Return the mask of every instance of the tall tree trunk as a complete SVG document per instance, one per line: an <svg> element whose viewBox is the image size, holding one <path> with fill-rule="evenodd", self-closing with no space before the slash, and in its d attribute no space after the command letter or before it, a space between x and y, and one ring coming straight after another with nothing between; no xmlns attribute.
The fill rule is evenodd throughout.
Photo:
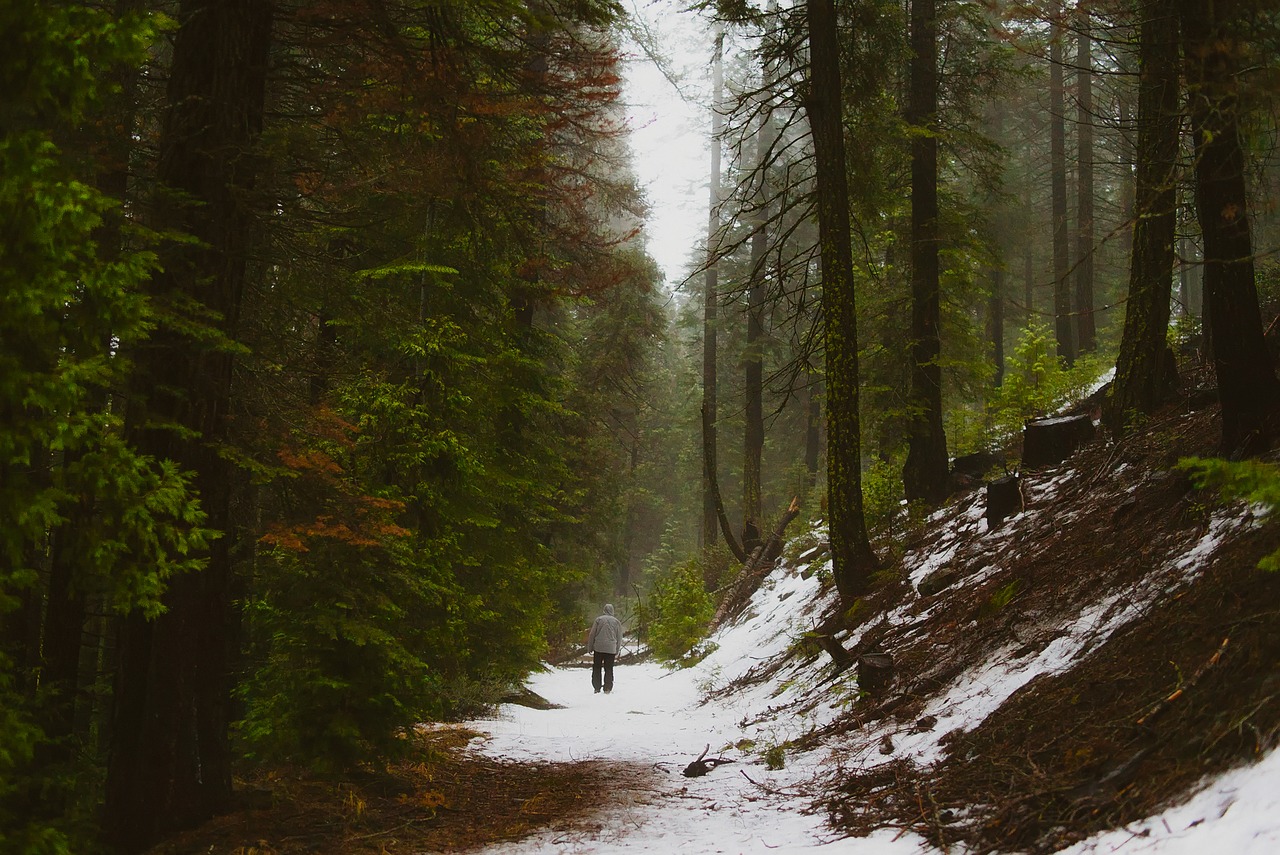
<svg viewBox="0 0 1280 855"><path fill-rule="evenodd" d="M903 471L905 495L910 500L921 500L934 505L946 498L948 482L948 457L942 417L942 387L940 325L939 218L937 154L937 79L936 0L913 0L911 7L911 35L912 57L908 121L916 128L911 147L912 314L911 323L910 421L908 435L908 452Z"/></svg>
<svg viewBox="0 0 1280 855"><path fill-rule="evenodd" d="M1094 121L1091 19L1088 3L1080 1L1077 5L1078 50L1077 55L1077 201L1075 291L1077 351L1083 353L1096 351L1096 327L1094 313L1094 212L1093 125Z"/></svg>
<svg viewBox="0 0 1280 855"><path fill-rule="evenodd" d="M1132 251L1133 228L1135 224L1136 194L1136 178L1134 172L1136 164L1134 139L1136 137L1128 86L1120 91L1118 99L1120 133L1119 146L1119 154L1122 171L1120 182L1120 212L1121 222L1118 239L1118 249L1122 257L1128 257ZM1133 70L1126 68L1122 61L1121 66L1123 74L1131 75Z"/></svg>
<svg viewBox="0 0 1280 855"><path fill-rule="evenodd" d="M75 569L78 557L83 558L86 550L77 547L77 532L83 532L91 519L89 502L81 500L68 523L79 524L77 529L65 524L53 532L51 540L49 584L43 635L41 684L44 734L49 740L37 754L40 762L54 764L72 759L70 740L74 726L80 651L85 615L85 600L82 589L75 585Z"/></svg>
<svg viewBox="0 0 1280 855"><path fill-rule="evenodd" d="M995 371L993 385L1000 388L1003 382L1005 367L1004 337L1005 333L1005 270L996 266L991 272L991 292L988 311L988 339L991 343L991 355Z"/></svg>
<svg viewBox="0 0 1280 855"><path fill-rule="evenodd" d="M108 839L121 851L140 851L166 832L190 826L227 807L231 793L229 748L230 656L235 644L231 592L229 504L233 471L220 452L227 438L232 366L231 347L243 290L252 224L248 196L254 185L258 163L250 150L261 128L272 11L267 0L182 0L157 165L156 221L192 234L200 243L167 248L164 269L153 278L153 299L177 313L198 305L198 317L213 333L192 335L185 326L161 327L135 355L136 379L130 393L129 430L141 450L192 471L210 527L225 533L211 547L205 572L175 578L165 596L166 613L152 621L133 616L123 626L104 814Z"/></svg>
<svg viewBox="0 0 1280 855"><path fill-rule="evenodd" d="M1151 414L1172 392L1166 356L1166 335L1169 317L1177 207L1176 166L1180 126L1177 55L1178 21L1175 13L1161 0L1142 0L1139 39L1140 75L1137 129L1136 221L1134 225L1129 288L1123 333L1111 398L1105 414L1109 428L1122 434L1135 414Z"/></svg>
<svg viewBox="0 0 1280 855"><path fill-rule="evenodd" d="M805 451L806 486L810 488L816 485L819 472L819 464L821 449L821 420L822 416L821 401L821 379L811 378L807 388L806 416Z"/></svg>
<svg viewBox="0 0 1280 855"><path fill-rule="evenodd" d="M1036 321L1036 316L1034 302L1035 272L1034 255L1031 241L1024 241L1023 253L1023 271L1025 314L1025 325L1029 326Z"/></svg>
<svg viewBox="0 0 1280 855"><path fill-rule="evenodd" d="M868 538L862 501L857 326L846 166L844 148L837 20L833 0L807 0L810 76L806 105L814 143L820 251L823 274L822 308L826 371L829 527L835 582L842 601L849 605L864 592L877 563Z"/></svg>
<svg viewBox="0 0 1280 855"><path fill-rule="evenodd" d="M1067 178L1065 120L1065 101L1063 75L1063 13L1061 0L1055 0L1052 7L1049 96L1050 100L1050 136L1054 297L1055 332L1058 356L1071 365L1075 358L1069 275L1069 237L1067 207Z"/></svg>
<svg viewBox="0 0 1280 855"><path fill-rule="evenodd" d="M1212 333L1213 358L1222 412L1222 452L1233 457L1254 455L1269 448L1279 393L1272 359L1265 343L1256 287L1244 157L1239 131L1238 64L1244 53L1241 32L1249 3L1241 0L1180 0L1190 112L1195 144L1196 207L1203 239L1205 314Z"/></svg>
<svg viewBox="0 0 1280 855"><path fill-rule="evenodd" d="M1184 317L1192 316L1191 305L1191 265L1188 260L1192 251L1192 241L1185 235L1180 235L1177 239L1178 295L1177 299L1180 309L1179 314Z"/></svg>
<svg viewBox="0 0 1280 855"><path fill-rule="evenodd" d="M755 168L758 184L750 257L750 284L748 292L744 362L744 398L743 531L744 550L749 551L747 531L749 526L759 532L763 520L762 511L761 465L764 443L763 390L763 358L764 318L767 288L767 255L769 216L768 205L767 162L773 145L772 120L768 107L762 105L759 130L756 135L756 161Z"/></svg>
<svg viewBox="0 0 1280 855"><path fill-rule="evenodd" d="M716 39L713 63L713 89L710 180L706 267L704 285L703 354L702 391L704 472L703 485L703 516L701 539L704 547L712 547L717 541L718 524L714 479L717 468L717 333L718 275L717 242L720 225L719 217L721 170L721 139L723 120L720 110L723 84L723 33L718 33Z"/></svg>

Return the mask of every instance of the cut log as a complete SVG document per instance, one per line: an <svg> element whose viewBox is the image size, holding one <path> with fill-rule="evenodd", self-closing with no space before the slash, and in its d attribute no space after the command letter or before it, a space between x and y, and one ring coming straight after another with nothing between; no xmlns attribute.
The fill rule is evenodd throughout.
<svg viewBox="0 0 1280 855"><path fill-rule="evenodd" d="M892 655L884 653L865 653L858 657L857 665L858 687L873 697L883 694L893 680L894 670Z"/></svg>
<svg viewBox="0 0 1280 855"><path fill-rule="evenodd" d="M1024 506L1020 483L1020 477L1016 475L1008 475L988 483L986 490L986 518L989 531L995 529L1008 517L1021 512Z"/></svg>
<svg viewBox="0 0 1280 855"><path fill-rule="evenodd" d="M997 468L1005 466L1006 460L1003 454L984 451L958 457L952 462L950 474L952 490L961 490L980 485L988 473Z"/></svg>
<svg viewBox="0 0 1280 855"><path fill-rule="evenodd" d="M1023 443L1022 470L1035 469L1060 463L1093 437L1095 430L1093 420L1089 415L1081 414L1028 421L1024 426Z"/></svg>

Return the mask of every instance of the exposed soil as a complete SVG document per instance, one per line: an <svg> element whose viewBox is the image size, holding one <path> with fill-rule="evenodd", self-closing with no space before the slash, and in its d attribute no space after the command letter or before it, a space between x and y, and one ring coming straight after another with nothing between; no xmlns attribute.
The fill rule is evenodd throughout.
<svg viewBox="0 0 1280 855"><path fill-rule="evenodd" d="M904 604L921 619L862 628L855 654L875 650L892 653L898 676L887 693L859 701L840 721L812 739L850 736L871 725L895 724L901 732L932 725L918 719L927 700L963 672L1005 649L1011 660L1040 653L1078 619L1083 606L1114 595L1112 610L1139 609L1123 627L1087 651L1074 668L1032 680L974 730L947 738L945 759L928 769L900 760L865 772L845 770L832 781L838 790L823 801L835 826L854 835L887 826L913 829L943 848L960 842L973 851L1050 852L1093 834L1151 815L1208 775L1259 757L1280 735L1280 575L1257 570L1257 559L1280 546L1280 526L1237 505L1237 519L1203 573L1188 585L1175 560L1205 536L1220 505L1173 468L1180 457L1215 454L1217 423L1215 410L1171 413L1119 445L1100 438L1068 461L1073 474L1051 486L1063 470L1026 475L1027 510L988 535L975 524L948 543L938 527L919 534L895 580L873 595L872 617ZM954 546L954 556L938 573L945 590L921 597L906 580L913 557ZM947 516L971 515L981 491L955 499ZM941 598L947 606L927 612Z"/></svg>
<svg viewBox="0 0 1280 855"><path fill-rule="evenodd" d="M321 778L298 771L279 771L238 782L237 789L244 803L238 809L153 848L150 855L345 855L349 853L379 853L462 852L548 830L560 831L567 840L599 831L600 792L616 790L620 780L641 789L654 773L652 769L616 763L530 763L498 762L466 750L466 743L476 734L460 728L440 728L416 734L410 756L402 761L341 780Z"/></svg>

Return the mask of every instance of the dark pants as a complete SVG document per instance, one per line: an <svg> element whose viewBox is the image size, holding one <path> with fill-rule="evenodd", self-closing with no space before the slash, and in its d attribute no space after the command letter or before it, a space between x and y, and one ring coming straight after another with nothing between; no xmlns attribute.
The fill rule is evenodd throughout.
<svg viewBox="0 0 1280 855"><path fill-rule="evenodd" d="M616 654L594 651L593 655L592 676L592 683L594 690L598 692L602 686L605 692L611 692L614 683L613 668ZM603 671L603 684L602 681L602 669Z"/></svg>

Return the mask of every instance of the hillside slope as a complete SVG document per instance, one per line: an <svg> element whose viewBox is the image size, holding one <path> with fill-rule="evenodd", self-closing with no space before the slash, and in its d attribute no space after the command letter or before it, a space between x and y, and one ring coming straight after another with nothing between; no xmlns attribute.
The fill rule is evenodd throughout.
<svg viewBox="0 0 1280 855"><path fill-rule="evenodd" d="M1218 504L1171 467L1183 456L1211 454L1216 434L1212 411L1175 413L1121 444L1097 441L1056 469L1024 476L1025 511L988 531L982 490L957 497L916 534L839 641L856 656L876 651L893 657L894 680L881 692L862 692L812 645L796 644L789 655L758 666L724 692L762 681L790 687L757 721L809 716L815 724L794 746L825 755L823 804L836 828L853 835L888 826L913 830L940 848L960 843L968 851L1050 852L1149 816L1190 794L1201 782L1271 754L1280 725L1280 575L1256 570L1257 559L1280 545L1280 531L1259 508ZM1261 852L1280 842L1280 819L1256 830ZM1133 833L1176 840L1183 830L1169 827ZM831 605L830 594L814 603L813 625Z"/></svg>
<svg viewBox="0 0 1280 855"><path fill-rule="evenodd" d="M929 852L1271 852L1280 848L1280 755L1273 751L1280 726L1280 575L1256 570L1257 559L1280 545L1280 530L1261 509L1220 503L1195 489L1173 465L1183 456L1211 454L1216 435L1213 411L1172 413L1120 444L1101 439L1052 470L1024 475L1025 510L989 531L981 489L957 496L913 533L836 637L854 660L873 652L892 659L893 679L873 689L856 666L840 670L817 642L819 628L833 624L836 605L822 524L798 536L742 612L716 631L710 655L692 669L664 673L652 665L620 669L615 695L592 697L585 672L565 667L534 678L533 687L564 707L550 712L507 707L500 721L473 723L491 734L476 750L507 762L599 763L614 780L586 825L562 826L488 851L507 855L545 850L600 853L845 851L855 835L857 851L877 855ZM704 746L733 763L701 778L685 779L678 772Z"/></svg>

